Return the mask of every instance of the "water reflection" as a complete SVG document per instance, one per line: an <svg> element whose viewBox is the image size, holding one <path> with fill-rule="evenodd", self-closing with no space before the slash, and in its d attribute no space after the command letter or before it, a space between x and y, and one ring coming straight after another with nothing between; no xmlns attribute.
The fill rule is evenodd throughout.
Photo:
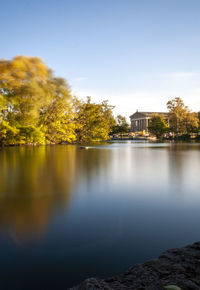
<svg viewBox="0 0 200 290"><path fill-rule="evenodd" d="M175 143L168 147L168 183L167 181L168 193L175 197L175 196L180 197L184 195L186 198L190 198L194 192L196 194L198 191L199 183L198 174L200 167L200 143Z"/></svg>
<svg viewBox="0 0 200 290"><path fill-rule="evenodd" d="M181 144L165 143L159 144L135 142L120 142L93 146L87 150L81 150L76 146L55 146L0 148L0 275L1 283L5 285L4 289L15 289L19 290L38 289L38 280L42 289L65 289L90 276L110 276L124 271L135 263L140 263L155 257L168 248L183 246L200 239L199 223L200 215L199 207L200 203L200 196L199 192L200 184L199 174L200 170L200 144Z"/></svg>
<svg viewBox="0 0 200 290"><path fill-rule="evenodd" d="M16 241L25 241L31 239L38 239L43 237L50 221L56 213L62 210L66 211L74 192L80 191L82 196L90 194L95 197L95 192L101 190L106 194L112 196L125 191L129 194L147 198L148 195L152 196L164 194L175 196L182 195L188 190L193 189L193 194L196 192L198 180L195 175L199 170L200 147L199 144L178 144L168 143L158 144L126 142L106 144L100 146L94 146L87 150L81 150L76 146L51 146L29 147L0 148L0 227L5 231Z"/></svg>
<svg viewBox="0 0 200 290"><path fill-rule="evenodd" d="M104 154L104 158L94 150L90 152L80 150L75 146L42 146L38 147L28 147L4 148L0 150L0 226L10 234L16 242L39 238L43 236L50 220L55 211L67 208L74 190L78 185L80 181L85 179L89 182L92 177L101 171L100 166L106 167L107 159L108 155Z"/></svg>

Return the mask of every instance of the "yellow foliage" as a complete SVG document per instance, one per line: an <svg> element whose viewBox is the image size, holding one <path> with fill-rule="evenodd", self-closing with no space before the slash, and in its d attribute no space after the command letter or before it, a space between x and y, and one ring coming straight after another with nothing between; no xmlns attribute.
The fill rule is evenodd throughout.
<svg viewBox="0 0 200 290"><path fill-rule="evenodd" d="M17 56L10 61L8 60L1 60L0 63L0 84L1 86L6 88L7 89L11 89L20 87L30 81L34 80L38 82L46 82L48 78L48 68L40 59L36 57Z"/></svg>

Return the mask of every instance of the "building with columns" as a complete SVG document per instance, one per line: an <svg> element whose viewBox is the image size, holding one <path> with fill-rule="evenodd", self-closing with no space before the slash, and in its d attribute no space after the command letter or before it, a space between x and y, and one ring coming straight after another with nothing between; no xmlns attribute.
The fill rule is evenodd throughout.
<svg viewBox="0 0 200 290"><path fill-rule="evenodd" d="M156 114L158 115L162 115L169 125L169 113L163 112L141 112L137 111L132 115L130 116L131 126L131 132L146 131L147 133L148 129L149 123L152 116Z"/></svg>

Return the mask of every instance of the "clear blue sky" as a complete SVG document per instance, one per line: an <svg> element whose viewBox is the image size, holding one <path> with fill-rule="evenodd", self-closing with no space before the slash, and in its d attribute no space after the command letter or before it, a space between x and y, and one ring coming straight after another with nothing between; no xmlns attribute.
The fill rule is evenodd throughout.
<svg viewBox="0 0 200 290"><path fill-rule="evenodd" d="M91 96L95 102L108 99L110 103L116 106L115 112L128 116L137 110L166 111L166 101L174 97L182 97L186 105L195 110L200 110L200 0L82 0L0 0L0 23L1 31L0 58L11 58L16 55L38 56L43 59L48 66L53 69L57 76L65 77L68 81L74 94L80 97Z"/></svg>

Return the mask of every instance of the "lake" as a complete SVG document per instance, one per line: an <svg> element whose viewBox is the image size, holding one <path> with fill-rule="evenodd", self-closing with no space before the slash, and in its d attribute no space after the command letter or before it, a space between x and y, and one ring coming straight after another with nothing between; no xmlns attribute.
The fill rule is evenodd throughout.
<svg viewBox="0 0 200 290"><path fill-rule="evenodd" d="M200 143L154 143L127 141L90 146L88 150L81 150L77 145L65 145L29 147L14 147L0 148L0 273L1 289L23 290L32 289L64 289L77 284L87 277L104 277L121 273L134 264L143 262L149 259L157 257L163 251L169 248L180 247L200 240Z"/></svg>

